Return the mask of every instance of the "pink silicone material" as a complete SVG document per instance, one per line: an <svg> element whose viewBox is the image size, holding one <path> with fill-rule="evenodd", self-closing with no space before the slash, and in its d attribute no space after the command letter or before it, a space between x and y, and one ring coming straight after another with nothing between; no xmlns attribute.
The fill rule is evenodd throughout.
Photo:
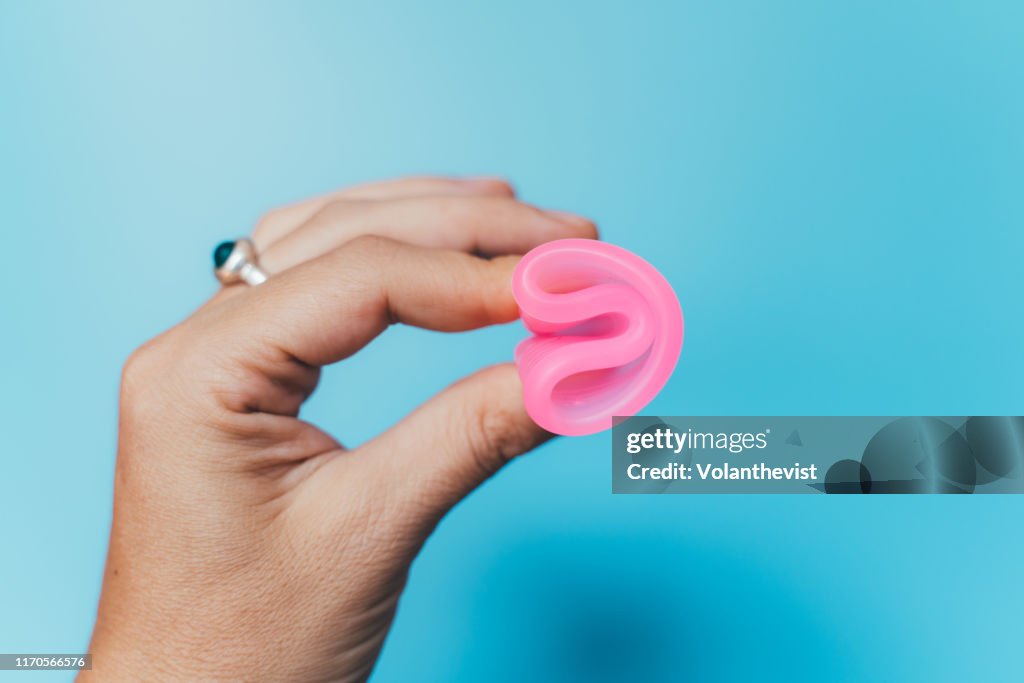
<svg viewBox="0 0 1024 683"><path fill-rule="evenodd" d="M533 420L548 431L564 435L585 435L612 427L612 416L634 416L656 396L673 372L682 346L684 325L681 308L672 287L655 268L635 254L616 246L592 240L568 239L546 243L525 255L513 273L513 292L526 327L533 335L517 345L515 356L523 386L525 408Z"/></svg>

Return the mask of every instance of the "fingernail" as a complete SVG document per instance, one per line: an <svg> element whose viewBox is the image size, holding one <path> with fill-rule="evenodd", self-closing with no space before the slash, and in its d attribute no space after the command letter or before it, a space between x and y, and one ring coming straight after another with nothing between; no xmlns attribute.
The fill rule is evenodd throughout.
<svg viewBox="0 0 1024 683"><path fill-rule="evenodd" d="M564 224L572 226L578 226L590 224L593 222L589 219L579 215L567 212L554 210L544 210L545 214Z"/></svg>

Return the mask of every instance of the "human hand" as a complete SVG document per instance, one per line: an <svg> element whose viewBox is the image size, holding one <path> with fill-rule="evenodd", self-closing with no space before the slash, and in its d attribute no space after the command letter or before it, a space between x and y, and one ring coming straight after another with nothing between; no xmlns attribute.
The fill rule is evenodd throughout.
<svg viewBox="0 0 1024 683"><path fill-rule="evenodd" d="M113 522L103 587L91 649L94 669L81 677L108 680L363 680L369 676L393 616L412 559L443 514L502 465L547 438L525 415L516 368L507 364L486 369L448 388L376 439L350 451L325 432L299 418L300 407L315 387L322 367L351 356L395 322L454 332L515 320L518 314L509 283L516 256L543 242L566 237L597 237L593 223L569 214L543 211L517 201L504 181L415 178L358 187L273 211L252 234L269 281L257 287L226 286L190 318L141 347L128 361L123 374Z"/></svg>

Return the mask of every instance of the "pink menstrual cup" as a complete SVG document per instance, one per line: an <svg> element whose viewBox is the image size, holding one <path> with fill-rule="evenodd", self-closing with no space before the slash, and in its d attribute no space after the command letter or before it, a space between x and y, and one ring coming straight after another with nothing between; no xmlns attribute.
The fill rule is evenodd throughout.
<svg viewBox="0 0 1024 683"><path fill-rule="evenodd" d="M681 349L684 325L681 307L671 286L656 269L640 257L615 245L584 239L566 239L547 243L525 254L513 274L513 293L521 311L522 320L532 335L517 346L515 356L523 386L525 408L533 420L544 429L562 435L586 435L612 427L612 416L634 416L656 396L672 374Z"/></svg>

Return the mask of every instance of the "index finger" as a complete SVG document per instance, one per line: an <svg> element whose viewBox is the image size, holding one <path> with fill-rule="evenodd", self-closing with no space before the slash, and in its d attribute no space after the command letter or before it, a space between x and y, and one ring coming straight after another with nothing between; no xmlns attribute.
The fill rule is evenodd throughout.
<svg viewBox="0 0 1024 683"><path fill-rule="evenodd" d="M238 340L235 349L249 360L270 357L296 360L306 365L321 366L334 363L355 353L391 324L398 322L438 331L459 331L512 321L518 317L518 308L511 293L511 275L519 257L511 256L486 259L461 252L420 247L380 237L366 236L355 239L334 251L284 272L226 302L223 323L233 327L232 338ZM268 356L268 346L280 353Z"/></svg>

